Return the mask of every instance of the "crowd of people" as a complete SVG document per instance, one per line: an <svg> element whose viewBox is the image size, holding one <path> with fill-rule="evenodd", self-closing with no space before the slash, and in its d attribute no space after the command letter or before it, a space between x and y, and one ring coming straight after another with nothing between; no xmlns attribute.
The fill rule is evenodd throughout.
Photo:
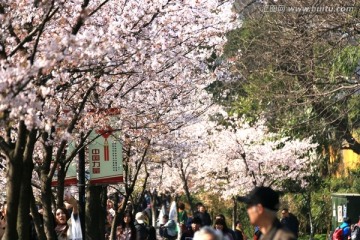
<svg viewBox="0 0 360 240"><path fill-rule="evenodd" d="M343 221L340 226L337 227L331 235L331 240L360 240L360 215L359 218L358 222L354 223L352 223L350 218L349 217L345 217L343 220Z"/></svg>
<svg viewBox="0 0 360 240"><path fill-rule="evenodd" d="M237 198L237 200L246 204L248 217L251 224L254 228L252 236L246 236L243 231L241 221L236 221L234 230L228 227L226 219L223 214L217 214L213 219L207 210L205 205L201 203L196 204L196 211L192 214L185 209L185 203L164 203L158 221L154 227L151 223L152 218L149 199L146 197L146 204L139 208L146 207L138 212L129 202L123 215L120 216L119 223L116 228L116 240L154 240L158 239L167 240L246 240L250 239L259 240L290 240L298 238L299 228L299 220L286 208L281 209L281 219L276 218L279 210L279 198L278 193L268 187L256 187L246 196ZM55 227L55 232L58 240L82 239L80 219L78 211L78 207L76 199L69 194L64 197L65 203L65 207L60 207L56 209L54 217ZM360 240L360 221L355 224L351 224L350 218L344 218L344 222L335 230L331 236L331 240ZM105 239L110 239L110 234L111 224L116 216L114 202L107 200L107 232ZM7 207L6 202L1 206L0 221L0 238L6 229L6 221Z"/></svg>
<svg viewBox="0 0 360 240"><path fill-rule="evenodd" d="M277 217L277 213L279 209L279 196L275 191L268 187L257 187L247 196L238 198L238 201L244 202L247 206L247 212L251 223L254 227L254 232L253 236L247 237L244 233L242 227L241 222L237 220L234 231L227 226L227 222L223 214L218 214L212 219L204 204L200 203L196 204L196 210L192 216L185 209L184 203L177 203L176 217L174 217L174 209L170 209L164 214L160 216L158 227L158 235L156 228L151 225L151 216L150 211L140 211L136 213L134 218L131 212L126 211L120 225L117 228L117 240L153 240L157 239L170 240L205 240L209 239L218 240L242 240L253 239L270 240L270 239L281 240L298 239L299 223L297 219L286 207L281 210L282 217L280 221Z"/></svg>

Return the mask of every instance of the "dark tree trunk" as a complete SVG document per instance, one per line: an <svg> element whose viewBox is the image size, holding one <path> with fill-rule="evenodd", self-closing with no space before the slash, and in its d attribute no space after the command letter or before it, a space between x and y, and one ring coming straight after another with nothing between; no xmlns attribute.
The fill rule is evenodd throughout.
<svg viewBox="0 0 360 240"><path fill-rule="evenodd" d="M29 199L32 194L32 188L31 183L32 171L33 167L32 166L32 162L30 165L29 163L24 165L23 170L21 187L18 212L17 226L17 230L19 238L19 239L23 240L27 240L29 239L30 225L30 203Z"/></svg>
<svg viewBox="0 0 360 240"><path fill-rule="evenodd" d="M237 202L236 197L233 197L233 206L232 221L232 229L235 230L237 218Z"/></svg>
<svg viewBox="0 0 360 240"><path fill-rule="evenodd" d="M36 135L37 131L33 130L28 134L26 147L24 155L22 178L20 195L18 216L17 223L17 230L19 238L23 240L28 240L30 236L29 237L30 227L31 229L30 220L30 203L29 199L33 196L31 182L32 177L33 167L34 166L32 157L36 140Z"/></svg>
<svg viewBox="0 0 360 240"><path fill-rule="evenodd" d="M98 228L100 233L103 238L99 239L101 240L105 239L106 230L107 230L105 226L105 220L107 216L107 210L106 212L107 204L107 185L105 185L101 186L102 190L101 188L100 202L101 206L100 207L100 215L101 213L100 219L104 219L104 221L102 222L100 222L100 224Z"/></svg>
<svg viewBox="0 0 360 240"><path fill-rule="evenodd" d="M65 188L64 184L66 175L65 168L65 164L61 163L59 163L59 165L57 173L57 190L56 203L57 207L63 207L64 205L64 188Z"/></svg>
<svg viewBox="0 0 360 240"><path fill-rule="evenodd" d="M55 224L54 219L55 221L54 216L52 212L52 201L51 196L52 198L51 185L51 180L47 178L47 174L43 175L43 173L42 172L42 176L43 180L42 181L41 198L43 206L43 211L44 229L46 237L49 240L54 240L56 239L56 235L54 229Z"/></svg>
<svg viewBox="0 0 360 240"><path fill-rule="evenodd" d="M17 227L17 223L18 211L20 195L22 176L22 159L9 159L8 164L8 171L7 194L7 213L6 217L7 225L4 235L2 239L5 240L14 240L18 239Z"/></svg>
<svg viewBox="0 0 360 240"><path fill-rule="evenodd" d="M31 195L30 208L36 232L38 239L39 240L46 240L46 237L43 226L43 222L42 221L36 205L35 203L35 199L32 193Z"/></svg>
<svg viewBox="0 0 360 240"><path fill-rule="evenodd" d="M86 204L85 225L86 231L85 235L87 240L105 240L105 227L106 213L106 209L103 202L105 197L103 193L103 186L89 186L87 190Z"/></svg>
<svg viewBox="0 0 360 240"><path fill-rule="evenodd" d="M19 207L21 186L23 173L23 163L27 137L27 132L26 127L23 121L20 121L18 125L18 138L16 142L15 148L11 149L7 156L8 169L7 176L7 214L6 218L7 224L3 238L3 239L8 240L14 240L18 239L17 226L18 211Z"/></svg>
<svg viewBox="0 0 360 240"><path fill-rule="evenodd" d="M192 214L193 216L195 213L194 206L192 200L188 185L188 184L185 171L182 169L182 165L181 163L181 167L180 172L181 170L180 176L183 182L183 188L185 192L188 202L189 203Z"/></svg>

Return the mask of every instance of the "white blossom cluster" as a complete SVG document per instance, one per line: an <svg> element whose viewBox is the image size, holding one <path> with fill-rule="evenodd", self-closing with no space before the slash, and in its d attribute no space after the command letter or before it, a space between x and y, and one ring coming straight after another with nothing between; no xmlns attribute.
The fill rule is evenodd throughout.
<svg viewBox="0 0 360 240"><path fill-rule="evenodd" d="M312 143L310 139L300 140L290 140L269 132L265 126L263 121L259 121L255 126L250 126L242 121L238 121L236 130L218 126L215 122L209 120L209 115L216 113L226 114L221 107L213 106L197 122L190 124L169 138L165 145L167 149L163 157L168 158L162 166L154 167L153 188L181 193L184 193L184 178L180 178L182 170L186 175L186 179L190 192L205 191L218 193L223 197L227 199L240 194L244 194L250 190L256 185L272 186L278 188L281 182L289 179L298 181L303 185L307 183L303 178L313 173L312 163L316 158L315 149L318 145Z"/></svg>

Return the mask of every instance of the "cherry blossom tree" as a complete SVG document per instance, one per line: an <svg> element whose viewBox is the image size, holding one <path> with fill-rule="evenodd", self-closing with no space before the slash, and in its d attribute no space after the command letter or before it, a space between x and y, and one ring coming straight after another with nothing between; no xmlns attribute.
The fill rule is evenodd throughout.
<svg viewBox="0 0 360 240"><path fill-rule="evenodd" d="M176 122L174 117L164 117L174 104L181 105L194 90L196 85L209 81L209 75L204 61L212 51L221 50L221 45L224 41L223 33L233 27L234 15L231 11L231 2L217 1L107 1L85 1L5 1L0 4L1 37L0 42L1 99L0 106L2 131L0 141L0 147L7 160L7 196L9 212L7 219L8 227L5 234L5 239L27 239L27 233L29 206L28 196L32 194L30 183L34 164L40 175L41 189L41 198L44 205L45 234L47 239L55 239L51 214L51 181L56 169L60 166L60 173L83 146L91 129L104 127L108 122L106 116L106 109L117 109L121 114L114 128L122 131L124 138L141 138L146 142L176 126L181 126L186 119L178 116ZM76 141L76 151L66 158L66 146L69 141ZM61 201L61 187L59 187L58 200Z"/></svg>
<svg viewBox="0 0 360 240"><path fill-rule="evenodd" d="M244 194L255 186L264 185L281 189L281 183L289 179L298 181L305 185L304 177L312 173L312 163L316 158L315 149L317 145L312 143L310 139L302 140L291 140L269 132L262 121L253 126L249 126L245 122L237 120L237 128L225 128L210 119L214 113L226 115L225 111L220 107L214 105L196 121L178 130L176 134L171 134L162 146L163 148L161 165L152 166L152 172L154 176L150 176L151 186L170 191L186 194L191 203L190 194L201 190L218 193L226 199L230 199L239 194Z"/></svg>

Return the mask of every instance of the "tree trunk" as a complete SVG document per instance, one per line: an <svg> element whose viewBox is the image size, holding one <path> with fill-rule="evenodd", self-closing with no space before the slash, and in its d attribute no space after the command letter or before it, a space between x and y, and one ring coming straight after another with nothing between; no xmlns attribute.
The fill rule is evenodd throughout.
<svg viewBox="0 0 360 240"><path fill-rule="evenodd" d="M57 189L56 204L57 208L65 206L64 205L64 188L65 188L64 184L66 175L65 168L65 164L63 163L59 163L59 165L57 173Z"/></svg>
<svg viewBox="0 0 360 240"><path fill-rule="evenodd" d="M38 239L39 240L46 240L46 237L43 226L43 223L40 217L37 207L35 203L35 199L33 194L31 194L30 208L36 232Z"/></svg>
<svg viewBox="0 0 360 240"><path fill-rule="evenodd" d="M157 192L155 191L152 193L150 193L151 199L151 205L152 221L152 226L156 227L156 220L157 216L156 205Z"/></svg>
<svg viewBox="0 0 360 240"><path fill-rule="evenodd" d="M146 173L143 185L142 184L142 189L140 194L134 205L136 210L136 212L142 211L145 209L142 209L142 204L145 197L146 188L148 179L150 175L147 170L145 164Z"/></svg>
<svg viewBox="0 0 360 240"><path fill-rule="evenodd" d="M18 211L19 207L21 186L23 173L22 172L23 168L24 154L26 146L27 134L27 130L25 125L23 121L20 121L18 125L17 141L16 142L15 148L11 149L7 156L8 171L7 174L7 213L6 218L7 226L4 235L2 239L9 240L14 240L18 239L17 226Z"/></svg>
<svg viewBox="0 0 360 240"><path fill-rule="evenodd" d="M103 186L89 186L87 190L87 195L85 219L85 229L86 227L85 235L85 239L90 240L105 240L105 231L106 209L103 205L103 198L104 200L103 191Z"/></svg>
<svg viewBox="0 0 360 240"><path fill-rule="evenodd" d="M31 182L33 169L34 165L32 156L33 156L34 147L36 142L36 136L37 130L33 130L29 132L27 137L27 141L25 150L23 158L23 167L21 187L19 203L19 207L17 223L17 230L19 238L23 240L28 240L30 236L29 235L31 227L30 222L30 203L29 199L33 196Z"/></svg>
<svg viewBox="0 0 360 240"><path fill-rule="evenodd" d="M20 196L19 201L18 215L17 224L17 230L19 238L19 239L24 240L28 240L30 236L29 237L30 227L30 203L29 199L31 198L32 193L32 189L31 182L33 166L32 162L24 164L23 169L21 188Z"/></svg>
<svg viewBox="0 0 360 240"><path fill-rule="evenodd" d="M310 234L309 239L312 240L314 239L314 227L312 215L311 202L311 193L310 191L307 195L308 212L310 228Z"/></svg>
<svg viewBox="0 0 360 240"><path fill-rule="evenodd" d="M106 219L107 215L107 210L106 212L107 206L107 185L105 185L101 186L102 190L101 188L100 203L101 204L100 209L103 210L99 212L102 214L99 219ZM105 227L105 221L101 221L99 226L98 228L101 235L102 236L104 236L99 240L105 240L105 234L107 229Z"/></svg>
<svg viewBox="0 0 360 240"><path fill-rule="evenodd" d="M22 159L8 159L8 170L7 175L8 173L7 192L7 213L6 218L7 226L4 233L3 240L17 240L18 238L17 227L17 223L18 211L20 195L22 176Z"/></svg>
<svg viewBox="0 0 360 240"><path fill-rule="evenodd" d="M237 202L236 197L233 197L233 206L232 221L232 228L234 231L236 227L237 215Z"/></svg>
<svg viewBox="0 0 360 240"><path fill-rule="evenodd" d="M183 182L183 186L188 202L189 203L192 214L193 216L195 213L194 206L192 200L190 192L188 187L187 178L186 180L185 175L183 179L182 177Z"/></svg>
<svg viewBox="0 0 360 240"><path fill-rule="evenodd" d="M41 174L42 174L41 198L43 206L43 211L44 229L46 237L49 240L53 240L57 239L56 236L54 229L55 224L54 221L54 216L52 212L52 201L51 196L52 198L51 185L51 180L47 178L47 174L42 172Z"/></svg>

